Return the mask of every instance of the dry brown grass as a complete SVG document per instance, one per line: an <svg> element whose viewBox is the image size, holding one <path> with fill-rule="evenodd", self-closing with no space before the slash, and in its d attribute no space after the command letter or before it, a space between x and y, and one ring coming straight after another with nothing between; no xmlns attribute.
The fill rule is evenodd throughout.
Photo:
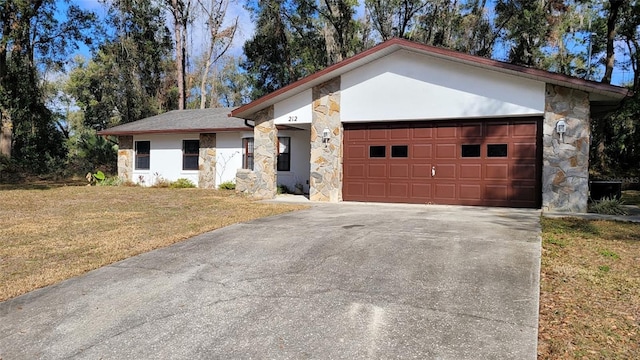
<svg viewBox="0 0 640 360"><path fill-rule="evenodd" d="M605 221L593 221L569 218L563 219L542 218L543 236L538 358L545 359L640 359L640 224Z"/></svg>
<svg viewBox="0 0 640 360"><path fill-rule="evenodd" d="M257 203L229 192L195 189L165 189L130 187L49 187L45 185L29 189L8 190L6 185L0 193L0 301L34 290L138 254L169 245L199 234L232 224L303 208L299 206Z"/></svg>

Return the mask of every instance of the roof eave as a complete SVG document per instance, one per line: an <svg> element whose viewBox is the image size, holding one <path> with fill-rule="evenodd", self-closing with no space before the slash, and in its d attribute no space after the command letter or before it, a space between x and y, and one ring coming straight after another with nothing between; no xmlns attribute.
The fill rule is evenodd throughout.
<svg viewBox="0 0 640 360"><path fill-rule="evenodd" d="M173 134L196 133L208 133L231 132L248 131L252 131L253 129L246 127L240 127L236 128L210 128L188 129L164 129L142 130L116 130L112 131L108 129L96 132L98 135L105 136L120 136L133 135L156 134Z"/></svg>

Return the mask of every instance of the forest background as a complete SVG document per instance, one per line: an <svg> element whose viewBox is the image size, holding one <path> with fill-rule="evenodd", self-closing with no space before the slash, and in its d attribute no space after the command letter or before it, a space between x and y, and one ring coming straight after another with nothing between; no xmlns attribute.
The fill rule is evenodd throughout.
<svg viewBox="0 0 640 360"><path fill-rule="evenodd" d="M239 106L391 38L396 37L494 59L629 88L635 92L617 110L592 120L591 175L612 178L637 178L640 172L640 0L252 0L240 2L225 0L0 0L0 182L20 181L32 176L64 178L96 170L115 173L117 147L115 140L95 135L100 130L175 109Z"/></svg>

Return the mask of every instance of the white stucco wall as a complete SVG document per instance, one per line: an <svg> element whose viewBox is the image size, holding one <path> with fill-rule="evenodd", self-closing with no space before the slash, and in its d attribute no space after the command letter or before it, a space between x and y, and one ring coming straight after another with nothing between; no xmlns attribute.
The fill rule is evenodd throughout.
<svg viewBox="0 0 640 360"><path fill-rule="evenodd" d="M148 186L152 186L161 178L172 181L182 178L190 179L197 187L198 183L198 170L182 171L182 140L199 140L199 134L167 134L165 135L146 135L134 136L134 141L150 141L150 170L133 169L133 182ZM242 167L242 146L241 133L234 132L230 133L217 133L216 138L216 186L225 181L235 181L236 170Z"/></svg>
<svg viewBox="0 0 640 360"><path fill-rule="evenodd" d="M198 171L194 170L186 171L182 170L182 140L199 140L199 134L168 134L166 135L146 135L134 136L134 147L136 141L150 141L150 170L144 170L134 169L133 174L133 182L148 186L153 186L160 177L169 181L174 181L180 178L186 178L190 180L197 186L198 184ZM135 165L135 154L134 156L134 167Z"/></svg>
<svg viewBox="0 0 640 360"><path fill-rule="evenodd" d="M288 130L278 130L278 137L291 137L291 164L290 171L277 171L277 183L280 185L285 185L291 190L293 190L296 184L299 183L303 184L305 193L309 191L308 183L310 175L310 130L300 130L296 131Z"/></svg>
<svg viewBox="0 0 640 360"><path fill-rule="evenodd" d="M231 132L229 133L217 133L216 138L216 186L224 182L229 181L235 182L236 171L242 167L243 154L242 143L242 134L237 132Z"/></svg>
<svg viewBox="0 0 640 360"><path fill-rule="evenodd" d="M433 119L476 118L508 116L539 115L544 113L545 83L522 78L417 54L402 50L344 74L341 79L341 118L343 122Z"/></svg>
<svg viewBox="0 0 640 360"><path fill-rule="evenodd" d="M312 89L307 90L302 92L275 104L274 105L274 124L279 125L311 124L312 116Z"/></svg>

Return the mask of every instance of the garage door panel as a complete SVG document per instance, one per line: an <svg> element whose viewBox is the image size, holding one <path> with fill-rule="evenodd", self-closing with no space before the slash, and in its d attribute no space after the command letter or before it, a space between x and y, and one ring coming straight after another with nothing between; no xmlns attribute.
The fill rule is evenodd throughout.
<svg viewBox="0 0 640 360"><path fill-rule="evenodd" d="M498 200L505 201L509 199L509 186L506 184L489 184L485 186L485 198L491 200Z"/></svg>
<svg viewBox="0 0 640 360"><path fill-rule="evenodd" d="M456 153L457 145L453 144L436 144L436 159L456 159Z"/></svg>
<svg viewBox="0 0 640 360"><path fill-rule="evenodd" d="M366 184L363 182L349 182L344 188L344 196L349 197L361 197L359 198L365 197L365 190Z"/></svg>
<svg viewBox="0 0 640 360"><path fill-rule="evenodd" d="M508 123L498 122L500 123L490 123L486 124L485 131L485 138L504 138L509 136L509 128Z"/></svg>
<svg viewBox="0 0 640 360"><path fill-rule="evenodd" d="M534 185L528 185L512 184L511 189L512 193L510 199L515 200L527 202L535 201L536 197L536 191Z"/></svg>
<svg viewBox="0 0 640 360"><path fill-rule="evenodd" d="M399 128L397 129L391 129L389 135L389 139L394 140L408 140L410 137L410 129L408 128Z"/></svg>
<svg viewBox="0 0 640 360"><path fill-rule="evenodd" d="M511 154L512 159L532 159L532 160L536 158L536 145L534 141L530 143L513 143Z"/></svg>
<svg viewBox="0 0 640 360"><path fill-rule="evenodd" d="M536 166L532 164L511 164L512 170L512 174L511 178L515 180L528 180L535 181L536 175Z"/></svg>
<svg viewBox="0 0 640 360"><path fill-rule="evenodd" d="M411 186L411 193L412 197L416 198L427 199L431 199L432 186L428 183L412 183Z"/></svg>
<svg viewBox="0 0 640 360"><path fill-rule="evenodd" d="M412 164L411 167L412 171L411 176L414 180L415 179L431 178L431 164Z"/></svg>
<svg viewBox="0 0 640 360"><path fill-rule="evenodd" d="M514 138L524 137L529 138L535 138L537 130L537 123L533 122L529 123L517 123L512 125L513 133Z"/></svg>
<svg viewBox="0 0 640 360"><path fill-rule="evenodd" d="M436 183L434 186L434 199L442 201L442 200L449 201L454 201L456 198L456 184L447 183L449 184Z"/></svg>
<svg viewBox="0 0 640 360"><path fill-rule="evenodd" d="M388 177L387 170L387 165L383 163L380 163L376 164L369 164L368 167L367 171L368 177L373 178L378 178L385 179Z"/></svg>
<svg viewBox="0 0 640 360"><path fill-rule="evenodd" d="M541 161L540 142L541 118L528 118L440 121L344 124L344 175L343 196L345 200L420 203L457 204L466 205L537 207L541 201L540 186ZM432 166L436 168L435 176L431 176Z"/></svg>
<svg viewBox="0 0 640 360"><path fill-rule="evenodd" d="M368 147L365 145L356 144L358 145L353 145L349 146L349 155L350 159L355 160L363 160L367 158L368 154Z"/></svg>
<svg viewBox="0 0 640 360"><path fill-rule="evenodd" d="M460 179L465 180L476 180L480 181L482 177L482 166L479 164L460 164Z"/></svg>
<svg viewBox="0 0 640 360"><path fill-rule="evenodd" d="M387 196L386 187L386 183L382 182L368 182L366 188L366 193L367 197L372 198L383 198Z"/></svg>
<svg viewBox="0 0 640 360"><path fill-rule="evenodd" d="M432 151L433 147L432 144L412 144L410 153L412 154L412 158L417 159L431 159L432 157Z"/></svg>
<svg viewBox="0 0 640 360"><path fill-rule="evenodd" d="M413 135L413 139L417 139L416 140L420 139L424 140L433 138L433 128L431 127L417 127L412 129Z"/></svg>
<svg viewBox="0 0 640 360"><path fill-rule="evenodd" d="M345 177L352 178L362 178L366 177L365 164L349 164L345 166Z"/></svg>
<svg viewBox="0 0 640 360"><path fill-rule="evenodd" d="M384 128L374 128L369 130L367 138L369 140L374 140L372 141L379 140L386 140L388 136L387 131L388 133L388 130Z"/></svg>
<svg viewBox="0 0 640 360"><path fill-rule="evenodd" d="M407 183L390 183L389 186L389 197L402 198L407 199L409 196L409 184Z"/></svg>
<svg viewBox="0 0 640 360"><path fill-rule="evenodd" d="M437 127L436 130L436 138L439 139L454 139L458 136L457 135L458 128L450 125L446 126L445 124L445 126Z"/></svg>
<svg viewBox="0 0 640 360"><path fill-rule="evenodd" d="M455 180L456 178L456 168L457 168L456 164L437 164L436 167L436 172L435 179L442 180Z"/></svg>
<svg viewBox="0 0 640 360"><path fill-rule="evenodd" d="M347 132L345 132L345 141L362 141L366 140L367 134L367 129L365 128L362 128L358 129L353 129Z"/></svg>
<svg viewBox="0 0 640 360"><path fill-rule="evenodd" d="M488 180L508 180L509 169L508 164L485 164L485 173L484 178Z"/></svg>
<svg viewBox="0 0 640 360"><path fill-rule="evenodd" d="M411 166L407 163L408 164L390 164L389 167L389 177L392 178L408 179L409 177L409 166Z"/></svg>
<svg viewBox="0 0 640 360"><path fill-rule="evenodd" d="M462 125L460 133L460 137L463 139L473 139L482 138L483 134L483 128L482 123L468 123Z"/></svg>
<svg viewBox="0 0 640 360"><path fill-rule="evenodd" d="M482 189L481 185L477 184L460 184L458 190L460 200L476 200L480 201L482 198Z"/></svg>

